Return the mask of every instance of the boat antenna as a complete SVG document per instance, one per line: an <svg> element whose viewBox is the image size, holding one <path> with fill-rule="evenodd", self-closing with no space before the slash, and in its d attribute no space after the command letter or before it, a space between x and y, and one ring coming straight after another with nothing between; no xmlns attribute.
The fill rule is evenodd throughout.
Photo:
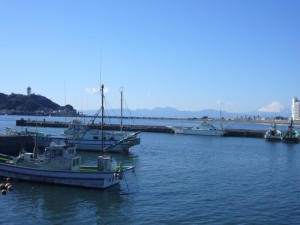
<svg viewBox="0 0 300 225"><path fill-rule="evenodd" d="M122 121L123 117L123 92L124 88L122 87L120 87L121 99L121 119L120 117L121 121L120 126L121 133L123 130L123 119Z"/></svg>
<svg viewBox="0 0 300 225"><path fill-rule="evenodd" d="M35 136L35 140L34 144L33 155L34 159L37 159L38 153L38 141L37 126L37 111L36 113L36 123Z"/></svg>
<svg viewBox="0 0 300 225"><path fill-rule="evenodd" d="M104 84L102 84L101 87L101 111L102 113L101 118L102 122L101 120L102 127L101 132L102 130L102 139L101 144L102 142L101 151L102 155L104 152L104 139L105 141L104 136L104 107L103 103L104 97Z"/></svg>
<svg viewBox="0 0 300 225"><path fill-rule="evenodd" d="M102 73L101 75L102 71L102 55L100 51L100 83L99 84L103 83L102 82Z"/></svg>
<svg viewBox="0 0 300 225"><path fill-rule="evenodd" d="M64 109L65 121L66 124L67 109L66 111L66 80L64 80L64 96L65 94L64 99L65 97L64 102L65 100L64 104L65 103Z"/></svg>

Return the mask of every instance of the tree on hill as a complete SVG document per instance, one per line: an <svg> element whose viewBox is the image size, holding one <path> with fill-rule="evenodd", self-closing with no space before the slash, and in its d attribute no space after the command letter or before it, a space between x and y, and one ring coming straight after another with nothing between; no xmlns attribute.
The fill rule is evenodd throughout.
<svg viewBox="0 0 300 225"><path fill-rule="evenodd" d="M67 115L74 115L77 113L76 112L71 105L61 106L58 104L43 96L33 94L29 95L15 94L13 93L9 95L6 95L2 93L0 93L0 112L8 113L13 112L13 114L36 114L36 112L47 114L51 114L54 112L58 112L62 115L61 111L62 111Z"/></svg>

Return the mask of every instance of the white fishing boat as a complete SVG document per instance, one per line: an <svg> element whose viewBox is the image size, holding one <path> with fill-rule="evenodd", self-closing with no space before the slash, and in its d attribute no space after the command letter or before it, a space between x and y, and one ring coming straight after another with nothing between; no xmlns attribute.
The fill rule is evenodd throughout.
<svg viewBox="0 0 300 225"><path fill-rule="evenodd" d="M107 188L119 183L125 174L134 170L134 166L122 166L121 164L117 165L117 162L110 156L99 156L95 166L87 166L81 165L81 157L76 152L76 147L70 147L59 145L46 147L43 156L35 157L33 153L23 153L16 157L13 157L5 155L0 155L0 177L9 177L15 179L30 181L67 185L94 188Z"/></svg>
<svg viewBox="0 0 300 225"><path fill-rule="evenodd" d="M123 123L122 121L123 117L122 113L123 109L123 94L121 90L121 122L119 131L111 131L105 130L103 133L104 127L97 129L90 128L89 124L95 124L95 120L97 119L99 113L103 111L103 106L86 125L77 120L73 120L73 122L69 124L68 128L64 131L63 140L65 140L69 143L76 145L78 150L94 151L98 152L100 147L104 142L104 147L107 152L116 153L128 153L130 147L140 144L140 137L137 135L141 132L128 133L123 130ZM102 120L101 124L104 124L103 117L102 115Z"/></svg>
<svg viewBox="0 0 300 225"><path fill-rule="evenodd" d="M277 129L277 127L276 123L272 123L270 127L266 132L264 136L265 140L270 141L281 141L282 135L281 131Z"/></svg>
<svg viewBox="0 0 300 225"><path fill-rule="evenodd" d="M68 143L76 145L78 150L99 152L100 147L104 141L104 147L107 152L116 153L128 153L130 147L140 144L140 139L137 135L141 132L136 132L129 134L124 132L116 131L110 131L106 130L102 135L102 129L93 129L89 128L88 124L83 124L78 121L73 121L64 132L64 133L60 141L67 141ZM59 141L56 136L56 140L54 137L54 141ZM103 139L101 138L103 134Z"/></svg>
<svg viewBox="0 0 300 225"><path fill-rule="evenodd" d="M196 135L215 136L220 136L224 134L225 132L225 131L222 127L220 128L216 127L212 124L206 121L205 121L200 124L201 125L190 127L180 127L168 126L175 132L173 133L180 134Z"/></svg>
<svg viewBox="0 0 300 225"><path fill-rule="evenodd" d="M110 156L104 155L104 140L101 146L101 151L102 155L99 156L97 160L97 164L93 166L85 165L81 165L81 156L77 154L76 146L62 145L53 145L46 147L43 156L39 156L37 147L35 147L33 153L20 153L19 156L13 157L5 155L0 155L0 176L23 180L49 183L84 187L95 188L107 188L119 183L120 181L127 172L135 170L133 166L122 166L122 162L118 165L115 159ZM101 88L102 92L102 110L103 108L103 84ZM104 132L102 129L102 135Z"/></svg>

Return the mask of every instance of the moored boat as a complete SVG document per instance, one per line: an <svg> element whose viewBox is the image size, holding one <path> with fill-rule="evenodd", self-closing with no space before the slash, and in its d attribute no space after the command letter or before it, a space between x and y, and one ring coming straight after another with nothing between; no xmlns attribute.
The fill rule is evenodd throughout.
<svg viewBox="0 0 300 225"><path fill-rule="evenodd" d="M214 125L206 121L205 121L200 124L201 125L190 127L176 127L169 126L169 128L173 129L174 133L179 134L197 135L214 136L220 136L224 135L225 131L222 127L219 128L214 126Z"/></svg>
<svg viewBox="0 0 300 225"><path fill-rule="evenodd" d="M141 132L136 132L129 134L125 132L118 131L111 131L105 130L102 135L102 129L90 129L87 124L83 124L79 121L74 121L68 125L70 126L65 130L61 140L67 140L68 143L76 145L78 150L99 152L100 147L104 141L104 147L107 152L116 153L128 153L130 147L140 144L140 139L137 135ZM56 137L53 139L57 141Z"/></svg>
<svg viewBox="0 0 300 225"><path fill-rule="evenodd" d="M299 133L295 128L293 124L293 120L292 118L289 127L288 125L288 130L286 132L282 137L282 142L287 143L299 143L300 141L300 137Z"/></svg>
<svg viewBox="0 0 300 225"><path fill-rule="evenodd" d="M135 170L133 166L122 166L121 164L117 165L117 162L110 156L98 156L97 165L91 166L81 165L81 158L76 151L76 147L71 147L60 145L53 145L46 148L43 156L39 156L35 157L35 153L22 153L18 156L14 157L1 154L0 157L0 177L8 177L21 180L40 182L83 187L104 189L112 186L118 184L126 172Z"/></svg>
<svg viewBox="0 0 300 225"><path fill-rule="evenodd" d="M264 136L265 140L268 141L281 141L282 137L282 135L281 131L277 129L277 126L275 122L271 124L269 128L266 132Z"/></svg>

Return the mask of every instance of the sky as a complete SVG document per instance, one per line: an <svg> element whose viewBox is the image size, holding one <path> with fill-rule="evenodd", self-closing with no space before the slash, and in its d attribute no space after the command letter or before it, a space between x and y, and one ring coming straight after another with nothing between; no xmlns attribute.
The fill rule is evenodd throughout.
<svg viewBox="0 0 300 225"><path fill-rule="evenodd" d="M106 100L111 108L120 108L120 89L123 89L126 106L130 109L152 109L158 107L169 107L187 111L198 111L206 109L213 109L231 112L268 111L277 111L291 107L293 97L300 97L300 1L294 0L136 0L0 0L0 92L7 94L15 93L26 94L27 86L31 87L33 93L42 95L61 105L70 104L77 110L99 109L101 104L99 90L100 84L104 83Z"/></svg>

